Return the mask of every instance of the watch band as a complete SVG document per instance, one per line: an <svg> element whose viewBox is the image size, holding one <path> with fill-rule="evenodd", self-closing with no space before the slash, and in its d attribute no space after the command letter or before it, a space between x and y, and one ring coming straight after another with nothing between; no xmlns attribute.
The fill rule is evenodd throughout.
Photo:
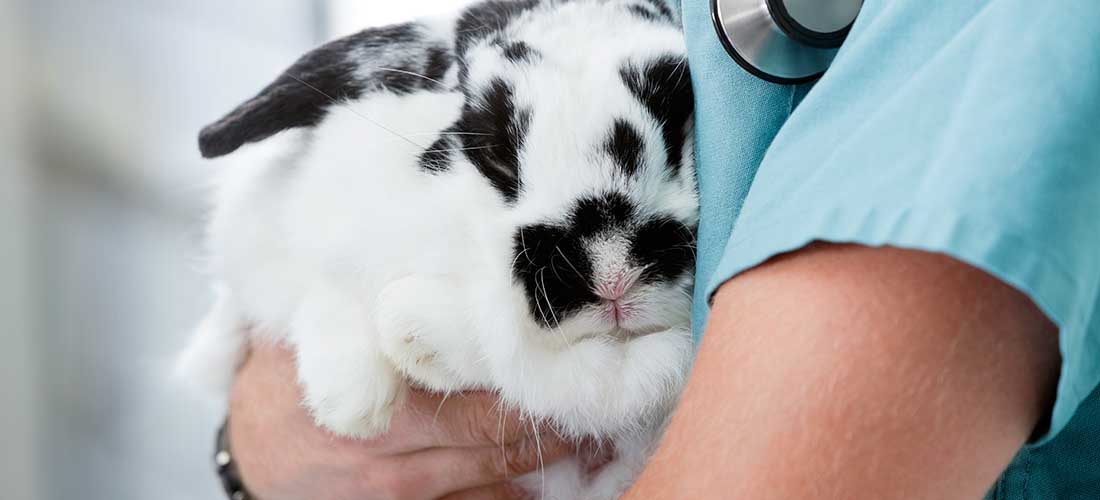
<svg viewBox="0 0 1100 500"><path fill-rule="evenodd" d="M248 491L244 485L229 446L228 418L225 420L218 431L214 457L217 472L227 496L231 500L256 500Z"/></svg>

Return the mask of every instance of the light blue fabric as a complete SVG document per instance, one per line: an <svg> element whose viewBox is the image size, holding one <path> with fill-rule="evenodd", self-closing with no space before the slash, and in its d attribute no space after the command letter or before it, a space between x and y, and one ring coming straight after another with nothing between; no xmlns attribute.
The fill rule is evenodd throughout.
<svg viewBox="0 0 1100 500"><path fill-rule="evenodd" d="M709 310L707 295L708 278L713 276L757 170L772 140L810 87L781 86L765 82L741 70L726 53L716 38L709 11L709 2L704 0L684 0L682 10L696 102L696 166L699 179L700 201L700 224L698 236L697 271L693 318L697 339L700 334Z"/></svg>
<svg viewBox="0 0 1100 500"><path fill-rule="evenodd" d="M1027 293L1059 325L1063 365L1049 433L1024 450L989 498L1055 500L1100 497L1100 459L1087 466L1087 457L1100 457L1100 392L1093 393L1100 381L1100 0L949 0L866 0L860 17L827 75L799 102L801 89L761 83L737 67L725 54L711 26L708 0L684 0L682 6L697 100L697 155L702 205L695 319L697 332L705 325L707 297L723 282L770 257L817 240L885 244L943 252L980 267Z"/></svg>

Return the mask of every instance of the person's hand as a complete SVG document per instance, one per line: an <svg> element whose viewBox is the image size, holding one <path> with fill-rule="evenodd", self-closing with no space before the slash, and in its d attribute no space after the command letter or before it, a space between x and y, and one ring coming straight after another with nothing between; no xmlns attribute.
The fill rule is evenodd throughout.
<svg viewBox="0 0 1100 500"><path fill-rule="evenodd" d="M525 499L523 491L511 485L508 480L569 455L574 448L543 428L536 430L512 412L501 412L497 399L487 394L454 395L449 398L417 392L410 394L404 408L394 417L388 434L365 442L338 437L316 426L301 403L301 391L296 382L293 352L281 347L256 345L240 371L231 394L229 429L230 445L245 485L260 500L463 500Z"/></svg>

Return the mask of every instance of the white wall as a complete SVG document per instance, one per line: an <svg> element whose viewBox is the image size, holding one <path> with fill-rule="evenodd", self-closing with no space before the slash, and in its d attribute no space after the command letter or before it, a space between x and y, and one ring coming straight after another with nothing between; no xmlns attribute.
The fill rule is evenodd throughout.
<svg viewBox="0 0 1100 500"><path fill-rule="evenodd" d="M0 500L188 500L221 498L210 461L213 433L222 413L188 398L167 376L173 356L210 300L204 276L199 271L202 199L210 169L197 155L197 130L254 93L319 40L320 10L311 2L299 0L94 0L21 0L28 16L18 21L0 11L0 19L25 26L25 54L15 72L27 78L26 93L19 97L29 119L17 125L27 138L37 187L16 233L33 244L34 262L14 265L38 291L13 308L34 319L34 357L0 348L0 368L27 382L18 396L38 395L21 420L33 419L39 430L30 441L12 432L22 450L0 473L23 476L18 496L8 491L7 479L0 481ZM6 453L9 435L0 427L0 453ZM0 288L12 286L6 267ZM20 185L3 179L0 191ZM12 203L7 195L0 195L0 204ZM4 165L2 177L15 175Z"/></svg>
<svg viewBox="0 0 1100 500"><path fill-rule="evenodd" d="M258 91L301 54L332 35L456 8L467 1L420 0L386 3L369 0L96 0L0 0L0 155L0 436L0 500L184 500L221 498L209 459L214 430L222 414L185 397L166 377L172 357L211 299L199 263L205 187L212 169L197 156L197 130ZM334 4L331 16L322 6Z"/></svg>
<svg viewBox="0 0 1100 500"><path fill-rule="evenodd" d="M29 220L33 184L22 121L26 120L24 73L8 72L0 81L0 125L0 346L0 401L4 402L0 416L0 497L10 500L31 500L37 498L35 424L38 406L35 395L36 369L32 324L31 251ZM18 68L24 65L22 22L24 18L15 3L0 0L0 68Z"/></svg>
<svg viewBox="0 0 1100 500"><path fill-rule="evenodd" d="M339 36L356 32L367 26L376 26L404 22L416 17L428 16L456 11L474 0L406 0L399 2L384 2L373 0L330 0L328 23L330 34Z"/></svg>

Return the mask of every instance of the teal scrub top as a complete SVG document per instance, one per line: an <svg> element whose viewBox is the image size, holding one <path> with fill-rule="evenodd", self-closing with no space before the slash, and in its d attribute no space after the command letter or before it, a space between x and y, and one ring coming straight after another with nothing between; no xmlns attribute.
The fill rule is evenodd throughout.
<svg viewBox="0 0 1100 500"><path fill-rule="evenodd" d="M1060 327L1061 375L1048 431L1023 449L986 498L994 500L1100 499L1100 232L1100 0L1027 1L1023 0L866 0L849 37L825 76L813 86L782 86L760 81L735 65L722 48L712 25L709 0L682 0L682 10L697 101L697 162L701 200L695 319L697 333L705 324L710 294L727 279L772 257L816 240L905 247L946 253L980 268L1025 292Z"/></svg>

